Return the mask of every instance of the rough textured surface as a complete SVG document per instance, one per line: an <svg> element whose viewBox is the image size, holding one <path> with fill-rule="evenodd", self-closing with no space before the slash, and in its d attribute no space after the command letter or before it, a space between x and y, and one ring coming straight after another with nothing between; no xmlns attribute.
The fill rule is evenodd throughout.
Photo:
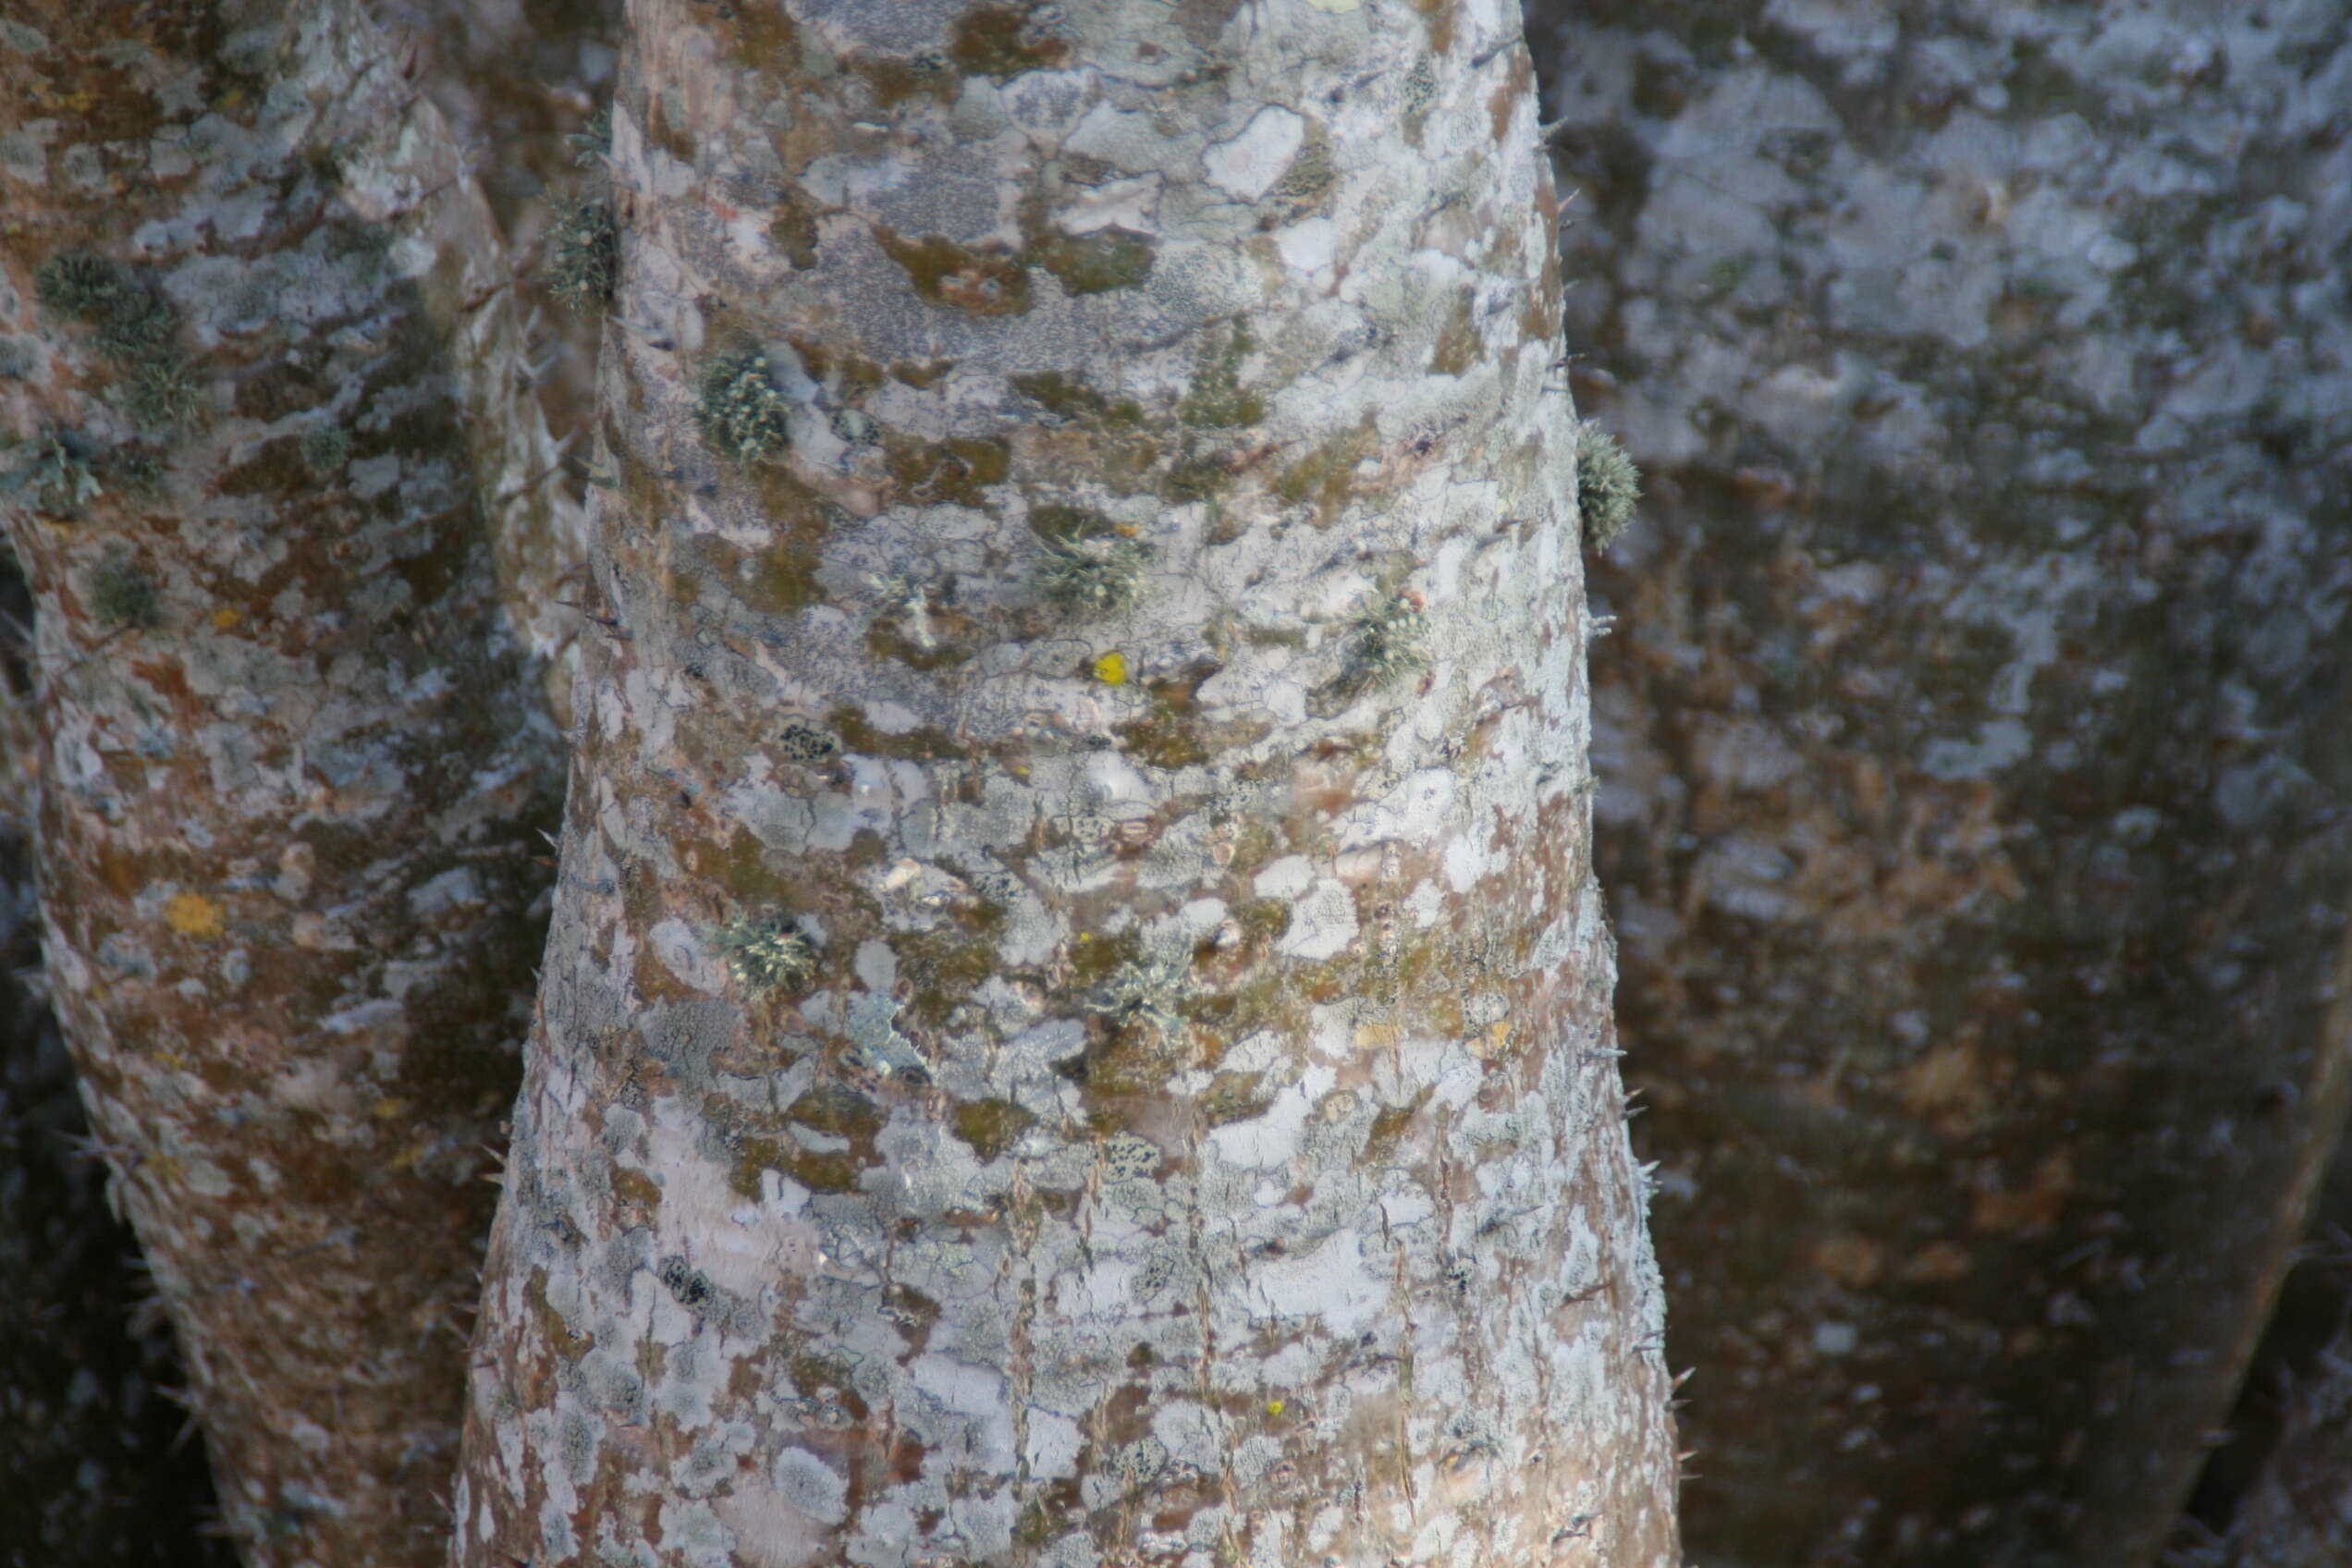
<svg viewBox="0 0 2352 1568"><path fill-rule="evenodd" d="M38 995L39 925L31 874L29 818L0 814L0 1561L15 1568L224 1568L234 1560L225 1542L202 1531L213 1498L201 1444L178 1442L187 1416L170 1399L180 1375L161 1314L145 1310L133 1236L106 1208L104 1166L90 1139L66 1047L50 1011ZM0 618L28 617L31 604L14 573L0 573ZM19 704L30 694L30 670L12 655L0 692ZM0 758L8 776L31 776L1 741Z"/></svg>
<svg viewBox="0 0 2352 1568"><path fill-rule="evenodd" d="M436 112L418 98L375 29L349 6L67 5L15 7L0 29L0 327L11 535L35 594L44 763L39 827L49 978L99 1140L177 1327L232 1530L252 1563L420 1563L438 1559L488 1161L526 1013L557 736L533 707L525 643L556 638L504 629L491 538L510 580L548 545L545 434L516 397L516 337L499 244Z"/></svg>
<svg viewBox="0 0 2352 1568"><path fill-rule="evenodd" d="M2347 895L2344 512L2352 339L2340 269L2352 214L2352 55L2341 5L1590 4L1553 6L1544 43L1571 202L1565 257L1580 401L1646 465L1650 498L1594 591L1621 624L1594 660L1599 859L1624 948L1623 1028L1655 1113L1635 1130L1663 1166L1659 1231L1699 1476L1684 1499L1700 1563L2138 1563L2162 1537L2232 1390L2342 1110L2338 955Z"/></svg>
<svg viewBox="0 0 2352 1568"><path fill-rule="evenodd" d="M1516 14L1495 4L1188 4L688 6L637 4L613 122L623 276L603 373L607 493L594 554L601 634L587 655L554 932L486 1285L458 1515L459 1562L723 1563L1675 1563L1660 1300L1611 1043L1610 946L1588 863L1584 616L1550 223Z"/></svg>

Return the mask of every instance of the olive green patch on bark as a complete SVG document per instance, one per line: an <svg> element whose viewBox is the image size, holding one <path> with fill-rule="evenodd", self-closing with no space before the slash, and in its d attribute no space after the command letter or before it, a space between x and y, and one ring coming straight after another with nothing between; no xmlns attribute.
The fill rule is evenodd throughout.
<svg viewBox="0 0 2352 1568"><path fill-rule="evenodd" d="M796 186L777 190L773 198L773 213L766 230L770 240L794 269L808 270L816 266L819 237L815 212Z"/></svg>
<svg viewBox="0 0 2352 1568"><path fill-rule="evenodd" d="M1474 316L1474 292L1466 288L1458 292L1435 342L1429 367L1432 373L1459 377L1479 362L1484 344Z"/></svg>
<svg viewBox="0 0 2352 1568"><path fill-rule="evenodd" d="M574 1329L548 1302L546 1292L549 1278L545 1268L533 1268L526 1282L525 1300L530 1310L539 1322L548 1342L557 1355L567 1361L576 1362L594 1345L594 1337Z"/></svg>
<svg viewBox="0 0 2352 1568"><path fill-rule="evenodd" d="M1374 1118L1358 1159L1359 1164L1378 1164L1392 1158L1406 1131L1415 1117L1421 1113L1433 1095L1435 1085L1425 1085L1410 1101L1383 1108Z"/></svg>
<svg viewBox="0 0 2352 1568"><path fill-rule="evenodd" d="M1214 455L1188 455L1172 463L1160 481L1158 492L1165 499L1176 504L1210 501L1231 488L1234 477L1228 460ZM1230 543L1231 538L1212 542Z"/></svg>
<svg viewBox="0 0 2352 1568"><path fill-rule="evenodd" d="M820 560L816 543L792 534L762 547L748 550L717 534L695 535L692 547L712 571L729 582L747 607L777 616L794 613L823 599L815 575Z"/></svg>
<svg viewBox="0 0 2352 1568"><path fill-rule="evenodd" d="M1081 236L1057 234L1034 249L1035 259L1072 295L1089 295L1134 287L1149 277L1155 261L1156 246L1148 237L1121 228L1112 227Z"/></svg>
<svg viewBox="0 0 2352 1568"><path fill-rule="evenodd" d="M677 162L690 168L695 165L698 151L691 136L673 122L660 98L656 97L649 101L646 120L646 136L649 142Z"/></svg>
<svg viewBox="0 0 2352 1568"><path fill-rule="evenodd" d="M903 384L920 390L927 390L956 365L953 360L938 359L918 364L912 361L898 361L889 367L890 375Z"/></svg>
<svg viewBox="0 0 2352 1568"><path fill-rule="evenodd" d="M1204 1091L1198 1103L1200 1115L1207 1125L1218 1126L1262 1116L1273 1104L1273 1096L1263 1088L1265 1073L1225 1071L1215 1073L1207 1089Z"/></svg>
<svg viewBox="0 0 2352 1568"><path fill-rule="evenodd" d="M938 640L927 647L903 634L888 618L878 617L869 624L864 641L867 651L878 658L893 660L916 669L930 671L955 668L970 661L972 650Z"/></svg>
<svg viewBox="0 0 2352 1568"><path fill-rule="evenodd" d="M1025 7L1008 6L982 6L959 18L951 32L949 55L963 71L1001 80L1031 71L1055 68L1068 57L1069 45L1062 40L1032 32L1032 18Z"/></svg>
<svg viewBox="0 0 2352 1568"><path fill-rule="evenodd" d="M615 1196L623 1202L649 1211L659 1208L662 1197L662 1188L658 1182L643 1172L626 1167L616 1166L611 1173L610 1182Z"/></svg>
<svg viewBox="0 0 2352 1568"><path fill-rule="evenodd" d="M1312 502L1317 508L1317 526L1332 524L1354 494L1356 466L1377 440L1377 430L1369 417L1354 430L1328 440L1281 472L1270 487L1286 505L1296 506Z"/></svg>
<svg viewBox="0 0 2352 1568"><path fill-rule="evenodd" d="M777 1139L744 1136L736 1142L736 1157L730 1170L730 1186L738 1194L750 1199L762 1197L761 1173L769 1170L784 1171L788 1166L784 1144Z"/></svg>
<svg viewBox="0 0 2352 1568"><path fill-rule="evenodd" d="M768 3L738 4L721 10L719 18L732 26L728 43L729 52L744 67L770 77L780 77L800 69L802 58L797 23L782 3L773 0Z"/></svg>
<svg viewBox="0 0 2352 1568"><path fill-rule="evenodd" d="M1017 259L998 251L984 252L967 249L936 234L916 241L907 241L887 227L876 227L876 238L886 253L906 272L918 296L934 303L984 316L1023 314L1029 310L1031 302L1027 271Z"/></svg>
<svg viewBox="0 0 2352 1568"><path fill-rule="evenodd" d="M959 1106L950 1120L957 1136L972 1147L985 1162L995 1160L1011 1149L1019 1138L1037 1124L1037 1117L1018 1105L1004 1099L988 1099Z"/></svg>
<svg viewBox="0 0 2352 1568"><path fill-rule="evenodd" d="M1263 398L1240 386L1239 367L1256 346L1246 323L1236 317L1231 324L1220 345L1204 352L1196 361L1192 386L1178 405L1178 416L1187 426L1228 428L1254 425L1263 419L1266 411Z"/></svg>
<svg viewBox="0 0 2352 1568"><path fill-rule="evenodd" d="M895 944L912 992L907 1004L907 1014L919 1023L935 1029L949 1023L959 1009L971 1004L980 986L997 972L996 955L984 931L970 935L952 925L947 930L899 937Z"/></svg>
<svg viewBox="0 0 2352 1568"><path fill-rule="evenodd" d="M917 58L913 60L859 55L844 58L840 64L867 85L878 108L890 109L916 97L927 96L943 104L952 104L960 93L962 79L944 60Z"/></svg>
<svg viewBox="0 0 2352 1568"><path fill-rule="evenodd" d="M954 504L980 508L985 503L984 488L1003 483L1011 472L1010 447L1001 438L953 438L938 443L919 442L890 433L884 441L887 470L902 501L922 505Z"/></svg>
<svg viewBox="0 0 2352 1568"><path fill-rule="evenodd" d="M963 756L968 749L945 731L926 726L895 735L874 728L856 708L842 704L829 711L826 719L840 739L844 751L859 755L902 760L933 761Z"/></svg>
<svg viewBox="0 0 2352 1568"><path fill-rule="evenodd" d="M820 1132L849 1138L871 1138L883 1126L883 1115L872 1100L845 1084L821 1084L803 1093L786 1111L789 1121Z"/></svg>

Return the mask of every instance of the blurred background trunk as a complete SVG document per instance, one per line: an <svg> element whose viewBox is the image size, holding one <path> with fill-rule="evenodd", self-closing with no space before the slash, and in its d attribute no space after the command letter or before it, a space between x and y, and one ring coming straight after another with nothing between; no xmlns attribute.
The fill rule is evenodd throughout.
<svg viewBox="0 0 2352 1568"><path fill-rule="evenodd" d="M1629 1078L1649 1093L1637 1141L1664 1165L1657 1220L1697 1477L1684 1494L1691 1552L1703 1565L2144 1563L2163 1539L2234 1396L2343 1114L2347 672L2345 443L2352 410L2342 249L2352 216L2352 57L2342 5L2066 6L1538 0L1533 29L1572 217L1563 250L1578 398L1649 471L1644 515L1593 581L1620 622L1594 658L1600 868L1620 933Z"/></svg>

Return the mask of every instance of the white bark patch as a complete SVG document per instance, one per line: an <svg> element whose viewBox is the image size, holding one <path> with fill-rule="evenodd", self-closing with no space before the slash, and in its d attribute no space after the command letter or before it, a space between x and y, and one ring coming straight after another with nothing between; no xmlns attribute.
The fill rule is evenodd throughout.
<svg viewBox="0 0 2352 1568"><path fill-rule="evenodd" d="M1365 1265L1362 1236L1352 1227L1342 1227L1312 1251L1260 1265L1252 1275L1256 1295L1271 1315L1289 1317L1320 1317L1332 1336L1353 1336L1387 1308L1387 1284Z"/></svg>
<svg viewBox="0 0 2352 1568"><path fill-rule="evenodd" d="M1279 947L1285 955L1317 961L1333 958L1345 950L1355 938L1360 929L1354 898L1346 885L1333 878L1323 878L1292 905L1291 924Z"/></svg>
<svg viewBox="0 0 2352 1568"><path fill-rule="evenodd" d="M1270 104L1258 111L1238 135L1209 148L1202 157L1208 180L1242 201L1256 202L1280 178L1303 144L1305 134L1305 119L1292 111Z"/></svg>

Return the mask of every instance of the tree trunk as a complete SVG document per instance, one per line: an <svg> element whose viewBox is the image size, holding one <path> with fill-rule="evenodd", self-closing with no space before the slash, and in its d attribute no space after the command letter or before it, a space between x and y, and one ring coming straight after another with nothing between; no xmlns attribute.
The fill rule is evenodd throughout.
<svg viewBox="0 0 2352 1568"><path fill-rule="evenodd" d="M374 25L341 0L305 8L216 4L18 6L0 35L0 174L11 218L0 305L12 368L13 538L35 593L44 769L39 842L49 978L99 1138L178 1329L231 1527L252 1563L423 1563L440 1556L469 1307L490 1191L480 1178L513 1081L536 938L538 827L552 825L556 734L536 709L519 635L501 627L490 534L509 580L554 550L544 426L515 399L518 335L504 296L504 252L435 111L418 100Z"/></svg>
<svg viewBox="0 0 2352 1568"><path fill-rule="evenodd" d="M1676 1562L1659 1296L1611 1042L1611 950L1589 867L1583 602L1551 223L1517 19L1492 7L1109 4L1067 8L637 4L613 122L624 267L601 386L611 490L593 534L601 633L587 655L554 927L484 1294L457 1517L463 1564L1194 1562Z"/></svg>
<svg viewBox="0 0 2352 1568"><path fill-rule="evenodd" d="M1594 588L1622 627L1595 657L1603 876L1623 925L1629 1065L1656 1109L1638 1129L1670 1172L1658 1219L1681 1360L1694 1362L1688 1534L1705 1561L1776 1568L2017 1562L2139 1565L2154 1557L2222 1421L2344 1113L2352 1036L2343 934L2352 888L2345 517L2352 313L2339 278L2352 187L2343 116L2352 51L2342 5L1957 6L1925 0L1875 9L1761 0L1562 0L1550 51L1576 223L1566 239L1581 393L1651 471L1652 501Z"/></svg>

